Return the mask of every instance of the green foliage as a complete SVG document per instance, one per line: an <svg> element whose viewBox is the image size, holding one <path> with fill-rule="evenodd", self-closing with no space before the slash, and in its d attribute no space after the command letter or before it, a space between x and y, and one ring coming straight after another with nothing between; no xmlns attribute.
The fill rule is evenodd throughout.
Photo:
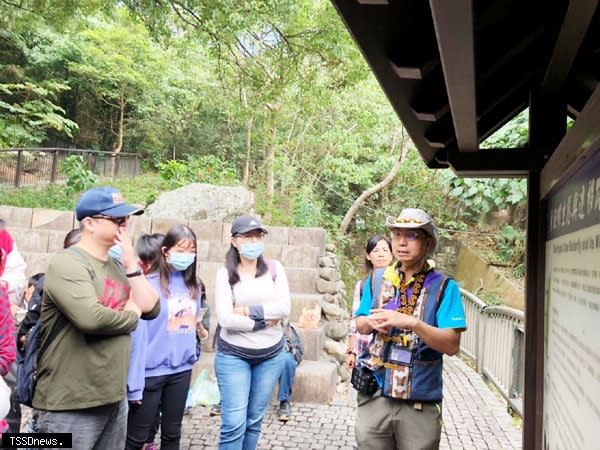
<svg viewBox="0 0 600 450"><path fill-rule="evenodd" d="M162 178L167 181L169 186L172 188L177 188L185 185L191 182L188 177L189 177L187 167L183 162L174 160L170 160L164 163L159 163L158 166L159 172Z"/></svg>
<svg viewBox="0 0 600 450"><path fill-rule="evenodd" d="M502 228L502 233L499 242L497 255L501 261L507 263L512 267L514 267L517 273L523 272L523 266L522 262L525 254L525 235L524 231L510 226L506 226Z"/></svg>
<svg viewBox="0 0 600 450"><path fill-rule="evenodd" d="M0 190L0 205L15 206L30 208L44 208L73 211L80 192L68 190L58 183L41 188L27 187L9 190ZM155 198L168 188L166 183L156 174L147 173L133 178L123 178L112 181L98 180L96 186L109 184L117 188L128 202L145 206L153 202ZM88 186L87 189L95 186Z"/></svg>
<svg viewBox="0 0 600 450"><path fill-rule="evenodd" d="M513 207L521 208L525 206L527 197L527 183L525 179L476 179L472 178L462 179L450 174L449 179L450 190L449 195L460 202L465 207L468 214L475 219L488 212ZM521 148L527 145L528 137L528 122L529 118L528 109L526 109L493 134L481 144L481 149L503 148ZM502 150L508 153L509 150Z"/></svg>
<svg viewBox="0 0 600 450"><path fill-rule="evenodd" d="M92 187L98 178L96 176L92 171L88 169L87 165L81 155L71 155L62 161L62 171L66 174L67 178L66 187L67 194L71 194L84 191Z"/></svg>
<svg viewBox="0 0 600 450"><path fill-rule="evenodd" d="M20 83L0 83L0 147L24 147L37 145L43 141L48 130L53 130L71 137L78 126L75 122L64 117L65 110L54 103L58 94L67 88L63 83L48 83L44 86L25 81Z"/></svg>
<svg viewBox="0 0 600 450"><path fill-rule="evenodd" d="M483 301L489 306L500 306L504 304L502 296L502 292L500 288L493 288L495 289L485 290L480 289L475 292L475 295Z"/></svg>
<svg viewBox="0 0 600 450"><path fill-rule="evenodd" d="M160 175L145 174L140 180L114 180L127 200L148 205L163 191L194 182L225 184L244 182L255 193L257 212L268 217L271 225L322 226L328 230L351 277L359 276L364 242L381 231L386 215L396 215L404 206L420 207L431 213L440 227L459 231L475 228L484 213L522 208L526 197L526 180L460 180L448 170L428 170L417 151L410 150L393 182L363 203L344 237L336 232L348 208L364 191L381 181L388 173L401 151L412 146L396 115L329 0L263 0L207 2L202 0L176 1L129 0L121 1L23 0L16 6L6 3L0 21L0 118L0 145L53 145L133 152L141 155L144 170L160 170ZM481 144L482 148L523 147L527 142L527 110ZM67 200L52 197L43 206L56 208ZM517 254L504 256L517 263ZM38 200L22 198L26 205ZM501 245L511 246L517 241L505 241ZM74 193L67 209L73 209ZM84 189L81 184L68 190Z"/></svg>
<svg viewBox="0 0 600 450"><path fill-rule="evenodd" d="M209 155L201 157L189 157L186 162L171 160L164 163L159 163L158 166L161 177L168 182L168 186L173 189L192 183L204 183L221 185L224 184L233 184L237 182L237 177L235 169L228 162L224 161L213 155Z"/></svg>
<svg viewBox="0 0 600 450"><path fill-rule="evenodd" d="M110 182L110 184L118 189L126 200L131 203L142 205L146 207L155 201L162 192L169 190L168 182L164 180L161 176L155 173L146 173L133 178L120 178Z"/></svg>
<svg viewBox="0 0 600 450"><path fill-rule="evenodd" d="M525 147L528 141L528 132L529 110L525 109L484 141L481 145L481 149L502 148L520 148Z"/></svg>
<svg viewBox="0 0 600 450"><path fill-rule="evenodd" d="M525 206L527 198L527 181L524 179L519 180L509 179L485 179L461 178L454 176L450 181L450 196L458 200L464 204L468 213L475 217L493 210L504 209L510 206Z"/></svg>
<svg viewBox="0 0 600 450"><path fill-rule="evenodd" d="M0 205L12 206L28 208L45 208L63 210L74 210L75 204L75 198L74 194L68 193L64 186L60 185L47 185L46 187L40 188L34 188L26 187L17 189L5 190L0 190Z"/></svg>
<svg viewBox="0 0 600 450"><path fill-rule="evenodd" d="M294 226L303 227L319 227L323 222L322 205L319 203L317 198L309 189L305 188L297 192L295 196L293 213L294 219Z"/></svg>

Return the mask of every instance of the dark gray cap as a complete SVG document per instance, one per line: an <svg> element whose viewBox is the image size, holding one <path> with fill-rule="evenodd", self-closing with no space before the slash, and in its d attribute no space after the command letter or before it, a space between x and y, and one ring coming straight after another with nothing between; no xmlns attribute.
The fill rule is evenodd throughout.
<svg viewBox="0 0 600 450"><path fill-rule="evenodd" d="M234 236L239 234L243 234L255 230L259 230L266 235L268 232L262 225L261 221L253 216L248 215L244 215L236 219L232 224L231 231L231 235Z"/></svg>

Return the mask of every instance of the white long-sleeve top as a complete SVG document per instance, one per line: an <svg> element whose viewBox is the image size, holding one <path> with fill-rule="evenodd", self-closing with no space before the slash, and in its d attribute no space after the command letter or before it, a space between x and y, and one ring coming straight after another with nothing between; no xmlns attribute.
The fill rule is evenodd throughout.
<svg viewBox="0 0 600 450"><path fill-rule="evenodd" d="M234 346L251 349L263 349L272 347L282 340L282 325L272 326L253 331L256 322L249 317L233 313L234 299L235 297L235 306L263 306L264 320L283 319L290 315L291 304L288 280L282 265L275 260L276 274L274 281L269 269L261 277L254 277L242 274L239 281L232 288L229 283L227 269L223 267L217 271L215 290L215 305L217 320L221 328L220 337L226 342Z"/></svg>
<svg viewBox="0 0 600 450"><path fill-rule="evenodd" d="M22 256L17 249L16 243L13 243L13 249L6 257L6 265L3 273L0 277L0 280L6 281L8 284L8 293L10 301L14 305L24 307L23 298L24 291L27 286L27 282L26 273L27 265Z"/></svg>

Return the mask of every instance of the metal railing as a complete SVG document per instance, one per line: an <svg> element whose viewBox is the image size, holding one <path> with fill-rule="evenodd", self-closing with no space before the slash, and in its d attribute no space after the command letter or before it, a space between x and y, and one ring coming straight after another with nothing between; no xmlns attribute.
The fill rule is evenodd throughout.
<svg viewBox="0 0 600 450"><path fill-rule="evenodd" d="M522 418L522 405L524 382L524 326L525 320L524 313L517 309L500 306L488 306L480 299L468 291L460 289L468 326L461 339L461 352L475 364L477 372L492 382L514 411Z"/></svg>
<svg viewBox="0 0 600 450"><path fill-rule="evenodd" d="M139 155L131 153L123 153L105 152L92 150L55 148L9 148L0 150L0 188L13 188L66 181L67 177L62 169L64 160L71 155L81 155L92 172L101 177L118 177L139 175L141 171L141 163Z"/></svg>

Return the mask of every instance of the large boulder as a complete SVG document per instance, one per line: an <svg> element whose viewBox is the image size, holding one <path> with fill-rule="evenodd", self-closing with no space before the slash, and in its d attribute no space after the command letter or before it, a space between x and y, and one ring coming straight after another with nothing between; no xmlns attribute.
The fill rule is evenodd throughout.
<svg viewBox="0 0 600 450"><path fill-rule="evenodd" d="M158 199L147 208L145 214L151 217L169 218L188 221L232 222L236 218L251 211L254 206L254 194L243 186L220 186L198 183L193 183L178 189L161 194Z"/></svg>

